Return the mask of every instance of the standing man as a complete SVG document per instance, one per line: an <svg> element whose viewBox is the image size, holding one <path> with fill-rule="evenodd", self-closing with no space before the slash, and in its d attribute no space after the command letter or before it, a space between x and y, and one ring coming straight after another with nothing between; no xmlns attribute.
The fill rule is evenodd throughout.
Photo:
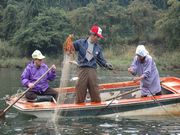
<svg viewBox="0 0 180 135"><path fill-rule="evenodd" d="M87 39L82 39L76 40L73 44L74 47L78 54L78 61L79 69L79 73L78 75L79 79L76 86L76 92L77 96L76 99L76 103L83 103L85 100L87 92L87 88L88 90L91 98L91 102L101 102L100 94L98 88L98 83L96 67L97 69L97 63L100 67L104 67L110 70L113 70L113 68L111 64L107 63L102 54L102 52L101 48L97 42L99 38L101 39L105 38L102 35L102 30L99 26L95 25L90 29L89 36Z"/></svg>
<svg viewBox="0 0 180 135"><path fill-rule="evenodd" d="M161 95L161 89L160 82L159 73L157 69L156 65L153 59L149 54L144 45L138 45L136 49L136 56L135 56L133 61L129 69L128 70L131 74L135 76L138 75L134 79L135 82L140 81L141 96L144 97L146 97L148 95Z"/></svg>
<svg viewBox="0 0 180 135"><path fill-rule="evenodd" d="M56 76L56 67L57 66L53 65L52 70L50 70L36 85L32 84L37 80L48 70L48 66L43 62L43 60L45 57L39 50L35 50L32 54L32 56L33 60L27 65L23 72L21 76L21 81L22 85L28 88L32 88L25 94L25 96L28 100L29 101L38 101L38 96L46 95L50 95L57 99L58 93L58 92L51 88L49 86L48 82L54 80Z"/></svg>

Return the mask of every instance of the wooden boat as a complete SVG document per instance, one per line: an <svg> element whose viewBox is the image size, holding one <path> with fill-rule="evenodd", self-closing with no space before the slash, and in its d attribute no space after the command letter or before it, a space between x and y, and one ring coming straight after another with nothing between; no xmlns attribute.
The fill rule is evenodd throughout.
<svg viewBox="0 0 180 135"><path fill-rule="evenodd" d="M62 89L67 91L67 95L64 104L58 104L52 101L36 102L29 102L24 98L20 99L13 107L25 114L33 115L37 117L44 118L51 118L55 110L60 110L60 115L63 117L95 117L93 116L99 117L104 116L102 117L124 116L132 116L163 115L174 115L172 116L180 115L180 78L172 77L165 77L161 79L161 83L163 95L157 96L140 97L137 93L138 91L136 90L139 86L139 82L135 83L131 81L102 84L98 85L101 93L102 102L98 103L90 102L87 97L87 101L85 103L77 104L74 103L75 93L75 87L67 87ZM10 104L17 99L17 95L12 95L9 100L6 100L6 104ZM137 91L132 93L132 89L133 90Z"/></svg>

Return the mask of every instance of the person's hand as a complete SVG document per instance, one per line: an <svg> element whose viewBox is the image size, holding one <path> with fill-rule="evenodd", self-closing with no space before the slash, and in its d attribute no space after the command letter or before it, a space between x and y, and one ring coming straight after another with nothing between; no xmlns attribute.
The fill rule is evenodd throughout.
<svg viewBox="0 0 180 135"><path fill-rule="evenodd" d="M30 89L34 88L35 85L33 83L29 83L28 86Z"/></svg>
<svg viewBox="0 0 180 135"><path fill-rule="evenodd" d="M134 77L133 81L136 82L137 82L143 79L143 76L139 76L141 77Z"/></svg>
<svg viewBox="0 0 180 135"><path fill-rule="evenodd" d="M109 63L106 63L106 66L108 70L113 70L113 66Z"/></svg>
<svg viewBox="0 0 180 135"><path fill-rule="evenodd" d="M77 62L75 61L69 61L69 63L74 64L78 66L79 66Z"/></svg>
<svg viewBox="0 0 180 135"><path fill-rule="evenodd" d="M136 75L132 67L130 67L129 69L128 67L128 71L131 75L135 76Z"/></svg>
<svg viewBox="0 0 180 135"><path fill-rule="evenodd" d="M52 65L52 71L56 71L56 66L54 65Z"/></svg>
<svg viewBox="0 0 180 135"><path fill-rule="evenodd" d="M132 74L133 73L133 69L130 67L129 69L128 67L128 72Z"/></svg>

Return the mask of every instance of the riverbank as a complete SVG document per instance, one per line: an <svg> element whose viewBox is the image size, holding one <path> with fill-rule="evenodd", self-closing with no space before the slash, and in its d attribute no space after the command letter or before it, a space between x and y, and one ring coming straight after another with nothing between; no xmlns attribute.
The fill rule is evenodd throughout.
<svg viewBox="0 0 180 135"><path fill-rule="evenodd" d="M135 54L136 46L121 46L121 48L111 48L104 50L104 56L107 60L109 62L113 65L115 70L122 71L126 71L129 66L131 63ZM154 59L159 70L180 70L180 51L179 49L172 52L166 51L161 48L158 48L158 49L150 45L146 47L147 48L150 54ZM0 59L0 68L18 68L23 69L26 65L31 59L27 58L11 57L7 58L4 58ZM46 57L45 62L49 65L55 64L59 70L60 70L63 58L63 56L59 56L59 57L52 58L50 57Z"/></svg>
<svg viewBox="0 0 180 135"><path fill-rule="evenodd" d="M147 45L146 47L149 52L149 53L153 58L156 63L158 69L161 70L180 70L180 53L180 49L179 49L172 51L168 51L163 48L151 45ZM107 59L112 63L115 69L123 71L127 70L127 69L131 63L135 55L136 46L134 46L126 45L120 48L114 49L116 48L105 50L104 54Z"/></svg>
<svg viewBox="0 0 180 135"><path fill-rule="evenodd" d="M180 49L179 49L172 51L168 51L164 48L156 46L151 45L147 45L146 47L149 52L149 53L153 58L156 63L157 66L159 70L180 70ZM127 70L127 69L131 63L135 55L136 46L131 46L127 45L120 49L116 49L108 50L105 51L105 56L107 56L108 60L114 65L115 69L122 70Z"/></svg>

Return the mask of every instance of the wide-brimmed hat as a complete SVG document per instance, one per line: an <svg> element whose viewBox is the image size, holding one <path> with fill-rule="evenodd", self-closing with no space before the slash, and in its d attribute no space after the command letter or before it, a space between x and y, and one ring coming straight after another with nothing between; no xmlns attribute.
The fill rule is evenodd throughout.
<svg viewBox="0 0 180 135"><path fill-rule="evenodd" d="M99 26L95 25L93 25L90 30L90 32L96 34L98 37L103 39L104 37L102 35L102 30Z"/></svg>
<svg viewBox="0 0 180 135"><path fill-rule="evenodd" d="M46 57L43 55L42 54L39 50L35 50L32 54L32 58L35 59L44 59Z"/></svg>

